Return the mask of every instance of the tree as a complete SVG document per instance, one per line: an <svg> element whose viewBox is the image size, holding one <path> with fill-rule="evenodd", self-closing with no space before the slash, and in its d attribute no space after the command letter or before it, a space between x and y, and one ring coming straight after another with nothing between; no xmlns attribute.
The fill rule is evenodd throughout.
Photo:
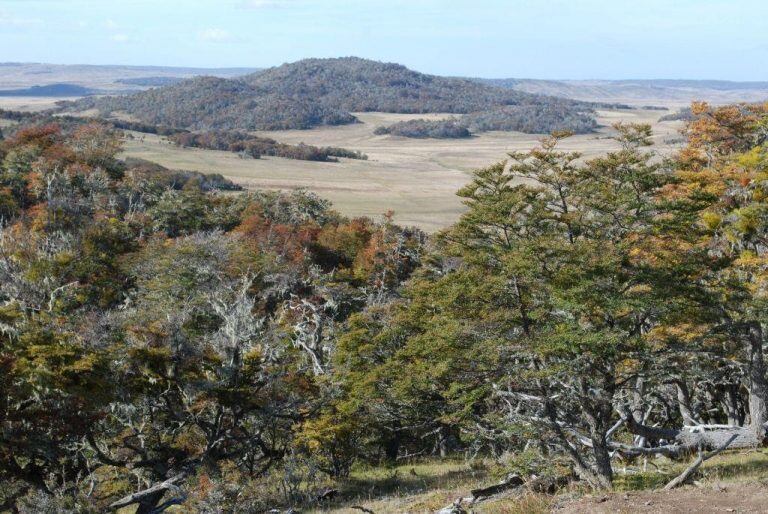
<svg viewBox="0 0 768 514"><path fill-rule="evenodd" d="M764 360L765 328L762 266L766 257L763 238L766 229L763 218L767 207L762 183L767 164L765 147L768 105L719 107L714 109L700 102L692 107L697 117L686 128L690 143L682 153L674 182L664 192L664 198L674 207L670 227L677 239L689 249L688 254L702 272L698 279L703 289L694 318L709 328L706 337L722 346L718 352L722 359L738 359L744 383L748 393L749 427L753 435L742 434L736 444L760 444L764 438L768 416L768 385ZM738 423L735 400L729 393L726 407L729 421Z"/></svg>
<svg viewBox="0 0 768 514"><path fill-rule="evenodd" d="M372 354L384 362L362 365L353 359L354 383L370 384L360 398L381 396L388 416L404 426L419 427L421 434L434 432L442 445L462 432L478 447L520 443L524 433L535 434L544 448L567 453L580 476L597 487L611 486L610 439L617 416L613 405L625 383L634 376L644 349L643 335L653 320L661 316L659 299L648 285L651 276L642 263L632 259L632 251L650 229L655 210L653 196L663 181L649 154L639 150L649 142L649 126L616 126L621 150L581 166L578 154L557 151L557 143L568 134L555 134L531 152L511 154L511 161L480 170L461 192L469 211L442 237L438 255L432 256L422 278L410 284L402 313L387 323L391 328L365 323L366 332L352 332L343 339L357 360Z"/></svg>

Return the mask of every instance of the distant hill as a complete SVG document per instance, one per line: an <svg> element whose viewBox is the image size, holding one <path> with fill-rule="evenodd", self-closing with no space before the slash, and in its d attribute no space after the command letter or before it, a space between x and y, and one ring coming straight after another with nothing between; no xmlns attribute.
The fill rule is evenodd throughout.
<svg viewBox="0 0 768 514"><path fill-rule="evenodd" d="M28 88L7 90L0 90L0 96L6 96L43 97L79 97L91 95L97 93L97 91L81 86L72 84L51 84L43 86L33 86Z"/></svg>
<svg viewBox="0 0 768 514"><path fill-rule="evenodd" d="M428 75L411 70L400 64L386 63L352 57L332 59L307 59L273 68L243 77L244 81L253 87L261 94L277 94L282 96L307 98L351 112L366 112L371 111L409 113L425 113L436 112L465 113L484 109L491 105L509 105L539 101L531 95L481 85L469 80Z"/></svg>
<svg viewBox="0 0 768 514"><path fill-rule="evenodd" d="M511 79L476 79L479 83L535 94L550 95L577 100L595 102L617 102L635 105L670 104L684 105L694 100L703 100L718 104L741 102L754 102L768 99L768 82L740 82L717 80L546 80L509 78Z"/></svg>
<svg viewBox="0 0 768 514"><path fill-rule="evenodd" d="M483 84L468 79L439 77L413 71L401 65L349 57L332 59L308 59L280 66L234 79L198 77L167 86L126 96L85 99L66 107L75 111L95 108L105 115L117 112L124 112L144 122L198 130L223 129L256 130L303 129L321 125L335 125L356 122L352 113L373 111L407 113L472 113L502 107L553 105L564 112L583 113L592 107L582 102L557 99Z"/></svg>
<svg viewBox="0 0 768 514"><path fill-rule="evenodd" d="M117 79L116 83L120 84L147 87L155 87L175 84L185 79L181 77L163 76L154 76L152 77L142 77L122 79Z"/></svg>
<svg viewBox="0 0 768 514"><path fill-rule="evenodd" d="M19 89L48 84L62 83L78 85L86 88L114 92L129 90L139 91L147 88L166 84L142 84L145 79L161 80L168 78L176 80L206 75L227 78L245 75L258 71L258 68L207 68L107 65L69 65L38 63L0 63L0 90Z"/></svg>

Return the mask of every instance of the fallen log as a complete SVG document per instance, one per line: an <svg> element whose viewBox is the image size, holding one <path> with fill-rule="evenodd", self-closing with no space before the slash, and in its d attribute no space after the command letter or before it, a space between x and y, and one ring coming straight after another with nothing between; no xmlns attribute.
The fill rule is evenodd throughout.
<svg viewBox="0 0 768 514"><path fill-rule="evenodd" d="M316 501L321 502L331 500L335 498L339 493L339 489L333 489L329 488L324 490L316 496Z"/></svg>
<svg viewBox="0 0 768 514"><path fill-rule="evenodd" d="M471 490L471 497L464 497L456 499L453 503L437 511L436 514L464 514L468 511L464 510L463 504L471 506L506 493L521 495L528 491L543 494L554 494L557 490L571 482L569 477L534 477L527 482L516 474L511 474L500 483L488 487Z"/></svg>
<svg viewBox="0 0 768 514"><path fill-rule="evenodd" d="M642 424L635 419L631 412L626 412L625 416L627 429L633 434L642 437L646 440L662 443L658 446L652 446L644 448L616 443L609 443L612 448L628 456L633 456L655 454L662 454L671 458L675 458L701 450L715 450L727 443L732 448L755 448L765 445L765 427L721 425L703 425L684 426L679 429L674 429L651 427Z"/></svg>
<svg viewBox="0 0 768 514"><path fill-rule="evenodd" d="M547 476L533 479L525 484L525 489L537 493L551 495L555 494L560 489L570 483L572 477L564 476L559 476L555 477Z"/></svg>
<svg viewBox="0 0 768 514"><path fill-rule="evenodd" d="M488 487L475 489L471 490L473 501L477 501L480 498L492 496L500 493L511 488L522 486L525 482L518 474L514 474L507 476L507 478L498 484L493 485Z"/></svg>
<svg viewBox="0 0 768 514"><path fill-rule="evenodd" d="M129 505L137 503L141 503L146 499L172 488L176 488L175 484L183 479L186 476L183 474L179 474L149 488L126 496L108 505L110 509L116 510Z"/></svg>
<svg viewBox="0 0 768 514"><path fill-rule="evenodd" d="M725 450L733 441L737 439L738 434L733 434L728 440L715 450L706 454L700 451L696 460L685 471L665 485L664 490L670 490L680 486L687 482L690 478L705 461L710 459Z"/></svg>

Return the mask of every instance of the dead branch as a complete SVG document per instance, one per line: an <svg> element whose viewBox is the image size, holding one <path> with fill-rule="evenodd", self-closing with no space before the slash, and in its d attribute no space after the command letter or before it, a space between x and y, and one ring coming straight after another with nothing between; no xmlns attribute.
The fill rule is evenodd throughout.
<svg viewBox="0 0 768 514"><path fill-rule="evenodd" d="M183 479L186 476L183 474L179 474L149 488L126 496L116 501L109 505L109 509L117 510L121 508L132 504L139 503L146 498L160 492L176 487L175 484Z"/></svg>
<svg viewBox="0 0 768 514"><path fill-rule="evenodd" d="M738 434L733 434L725 443L713 451L705 454L700 450L696 460L685 471L665 485L664 490L670 490L680 486L689 480L690 478L705 461L712 458L726 449L738 436Z"/></svg>
<svg viewBox="0 0 768 514"><path fill-rule="evenodd" d="M527 482L516 474L511 474L503 481L498 484L484 488L471 490L471 497L462 497L457 499L451 504L439 510L436 514L464 514L468 511L461 505L465 504L471 506L489 499L503 495L521 495L528 491L543 494L554 494L559 489L567 485L570 480L570 477L533 477Z"/></svg>

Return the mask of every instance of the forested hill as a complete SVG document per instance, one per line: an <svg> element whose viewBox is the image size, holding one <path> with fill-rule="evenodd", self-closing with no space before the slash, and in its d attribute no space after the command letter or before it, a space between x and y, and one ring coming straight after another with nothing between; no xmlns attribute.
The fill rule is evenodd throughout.
<svg viewBox="0 0 768 514"><path fill-rule="evenodd" d="M398 64L384 63L352 57L331 59L308 59L280 66L235 79L200 77L128 96L84 99L65 108L69 110L98 109L102 114L123 111L145 122L188 129L232 129L255 130L301 129L322 125L336 125L356 122L352 111L377 111L407 113L469 113L490 110L504 106L548 106L557 112L558 129L567 129L569 119L578 117L582 125L584 112L589 110L589 104L489 86L465 79L440 77L418 73Z"/></svg>
<svg viewBox="0 0 768 514"><path fill-rule="evenodd" d="M486 109L492 105L511 105L541 102L545 100L537 95L483 85L470 80L429 75L411 70L400 64L386 63L352 57L333 59L307 59L273 68L246 76L244 80L263 95L275 94L296 98L313 99L323 104L353 112L373 111L411 113L426 113L439 112L464 113Z"/></svg>

